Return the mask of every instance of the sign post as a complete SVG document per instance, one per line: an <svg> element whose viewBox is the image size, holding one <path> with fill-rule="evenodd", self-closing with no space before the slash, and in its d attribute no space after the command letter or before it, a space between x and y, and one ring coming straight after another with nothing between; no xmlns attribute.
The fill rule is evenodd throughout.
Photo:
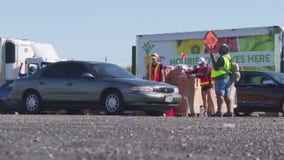
<svg viewBox="0 0 284 160"><path fill-rule="evenodd" d="M212 31L208 31L205 35L204 39L204 43L207 48L210 52L211 53L212 53L218 42L218 38L216 34Z"/></svg>
<svg viewBox="0 0 284 160"><path fill-rule="evenodd" d="M185 64L185 60L186 54L185 52L181 52L182 64Z"/></svg>

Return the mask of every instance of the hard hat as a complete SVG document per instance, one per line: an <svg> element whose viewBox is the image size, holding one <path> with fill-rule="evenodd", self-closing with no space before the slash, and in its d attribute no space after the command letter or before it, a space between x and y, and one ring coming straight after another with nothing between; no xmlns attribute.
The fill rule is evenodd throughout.
<svg viewBox="0 0 284 160"><path fill-rule="evenodd" d="M219 49L219 53L221 54L225 54L229 52L229 46L226 44L222 44Z"/></svg>
<svg viewBox="0 0 284 160"><path fill-rule="evenodd" d="M197 61L197 65L198 64L206 63L207 62L205 58L203 57L199 57Z"/></svg>
<svg viewBox="0 0 284 160"><path fill-rule="evenodd" d="M159 58L159 55L157 53L153 53L152 55L151 53L151 57L155 57Z"/></svg>

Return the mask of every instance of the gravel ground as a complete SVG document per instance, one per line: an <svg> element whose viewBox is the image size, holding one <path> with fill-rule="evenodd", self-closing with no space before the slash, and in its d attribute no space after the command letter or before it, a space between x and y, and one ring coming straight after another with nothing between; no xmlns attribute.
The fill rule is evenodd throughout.
<svg viewBox="0 0 284 160"><path fill-rule="evenodd" d="M179 159L208 160L214 159L218 160L243 159L262 160L260 159L271 160L284 159L284 117L255 117L215 118L169 117L126 116L71 115L0 115L0 160L35 160L62 159L71 160L106 159L110 160L121 159L125 160L129 159L134 160L141 159L150 160Z"/></svg>

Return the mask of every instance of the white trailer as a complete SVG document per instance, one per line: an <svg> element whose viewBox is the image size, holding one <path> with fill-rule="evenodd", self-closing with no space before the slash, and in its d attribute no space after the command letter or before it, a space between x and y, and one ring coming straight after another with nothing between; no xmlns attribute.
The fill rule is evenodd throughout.
<svg viewBox="0 0 284 160"><path fill-rule="evenodd" d="M272 70L282 72L284 72L283 57L283 40L284 32L282 27L278 26L269 26L265 27L241 28L234 29L213 30L218 38L218 43L216 49L212 52L217 53L220 44L226 43L230 46L232 55L235 62L236 62L245 70ZM164 65L175 66L182 63L181 52L186 53L185 64L190 65L195 65L198 57L204 57L208 59L210 58L209 53L204 44L204 36L209 31L198 31L194 32L171 33L159 34L154 34L136 35L136 47L135 74L141 78L145 77L146 71L146 66L150 61L150 57L151 53L158 53L160 56Z"/></svg>
<svg viewBox="0 0 284 160"><path fill-rule="evenodd" d="M55 62L59 60L59 58L54 48L51 44L43 43L37 43L31 40L23 39L0 38L0 45L1 47L0 52L1 56L0 63L0 85L2 85L5 81L10 80L12 80L18 78L20 74L21 75L27 74L25 67L26 68L27 68L26 64L26 60L29 58L37 58L34 60L38 62L38 58L43 62ZM33 60L30 59L29 61L31 64Z"/></svg>

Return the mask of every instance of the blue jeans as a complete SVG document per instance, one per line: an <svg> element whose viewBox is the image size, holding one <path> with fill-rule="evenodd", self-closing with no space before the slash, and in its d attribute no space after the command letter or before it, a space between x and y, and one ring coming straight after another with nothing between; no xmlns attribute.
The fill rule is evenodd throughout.
<svg viewBox="0 0 284 160"><path fill-rule="evenodd" d="M216 95L220 95L224 96L226 94L230 94L231 90L231 87L232 81L229 75L225 75L220 77L215 78L215 91Z"/></svg>

